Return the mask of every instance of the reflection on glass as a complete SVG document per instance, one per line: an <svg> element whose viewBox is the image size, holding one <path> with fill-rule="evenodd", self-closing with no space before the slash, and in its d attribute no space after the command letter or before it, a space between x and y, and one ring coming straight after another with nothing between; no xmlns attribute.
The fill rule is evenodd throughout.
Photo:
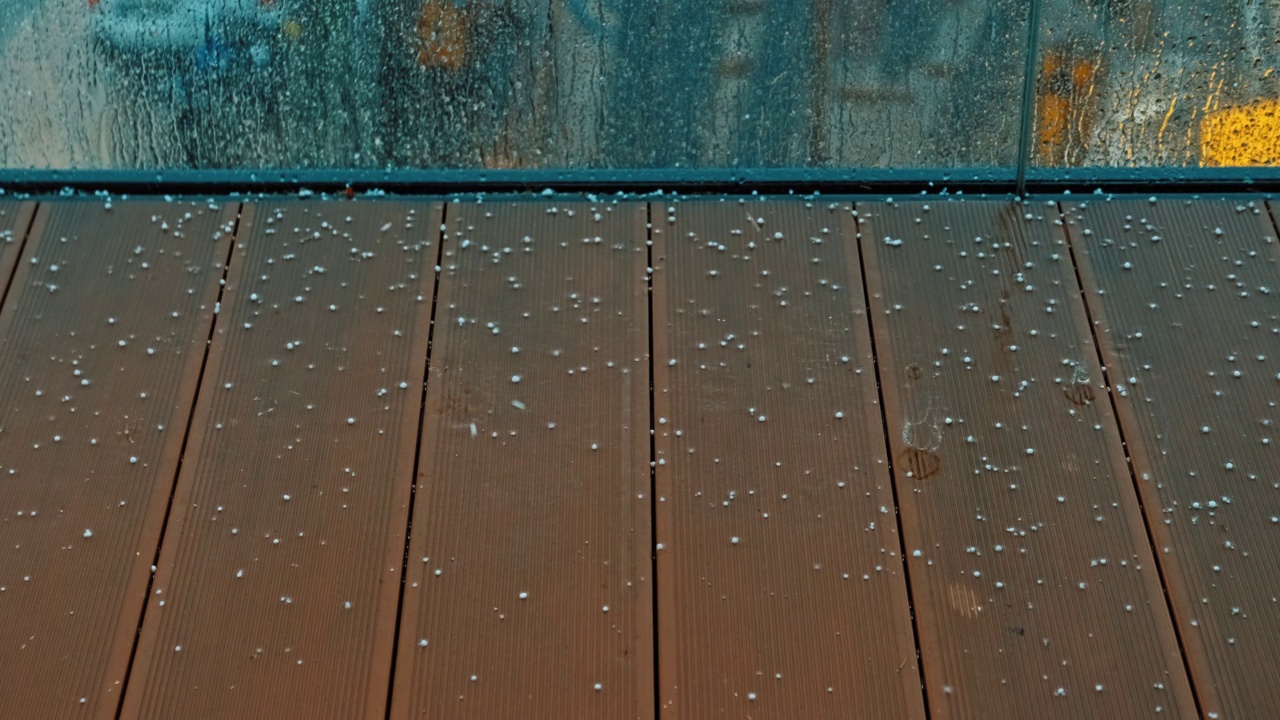
<svg viewBox="0 0 1280 720"><path fill-rule="evenodd" d="M0 0L0 168L804 168L993 168L1010 174L1017 160L1024 71L1030 64L1037 75L1030 162L1038 167L1280 165L1280 90L1274 70L1280 39L1280 0L1041 0L1037 58L1026 63L1030 3L1023 0Z"/></svg>
<svg viewBox="0 0 1280 720"><path fill-rule="evenodd" d="M1025 4L1014 0L156 0L0 0L0 167L111 168L327 167L494 168L1011 167L1015 160L1018 103L1027 30Z"/></svg>
<svg viewBox="0 0 1280 720"><path fill-rule="evenodd" d="M1280 119L1276 100L1280 95L1275 71L1280 30L1280 3L1267 0L1043 0L1041 32L1033 164L1048 167L1069 166L1158 167L1280 165Z"/></svg>

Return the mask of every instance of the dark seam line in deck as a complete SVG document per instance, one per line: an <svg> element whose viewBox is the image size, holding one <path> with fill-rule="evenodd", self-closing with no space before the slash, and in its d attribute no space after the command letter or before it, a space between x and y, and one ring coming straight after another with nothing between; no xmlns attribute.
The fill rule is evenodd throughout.
<svg viewBox="0 0 1280 720"><path fill-rule="evenodd" d="M198 400L206 371L213 338L216 331L220 307L232 259L239 241L239 230L245 207L245 203L239 203L217 294L194 391L190 401L190 407L163 517L147 583L131 648L120 690L115 716L116 720L121 718L128 686L137 652L142 629L154 582L155 574L168 527L174 498L198 405Z"/></svg>
<svg viewBox="0 0 1280 720"><path fill-rule="evenodd" d="M1204 717L1195 676L1191 670L1181 628L1177 620L1166 578L1160 551L1156 544L1131 456L1124 425L1119 414L1118 405L1099 337L1079 269L1079 264L1067 225L1067 217L1061 202L1055 202L1061 221L1061 226L1071 260L1072 266L1101 372L1117 429L1143 525L1156 567L1166 608L1178 645L1180 656L1195 705L1197 717Z"/></svg>
<svg viewBox="0 0 1280 720"><path fill-rule="evenodd" d="M653 258L652 203L645 203L646 233L646 296L648 312L648 371L649 393L650 505L651 509L650 522L649 552L651 559L650 576L651 580L652 638L654 713L655 718L661 717L661 694L659 642L660 631L658 615L658 566L656 553L658 500L656 496L656 420L654 358Z"/></svg>
<svg viewBox="0 0 1280 720"><path fill-rule="evenodd" d="M1267 198L1262 199L1264 207L1268 210L1268 214L1272 222L1273 228L1276 230L1278 238L1280 238L1280 220L1277 219L1277 215L1275 210L1273 207L1273 202Z"/></svg>
<svg viewBox="0 0 1280 720"><path fill-rule="evenodd" d="M894 503L901 564L903 571L916 655L916 659L926 720L931 719L931 706L928 700L928 688L921 648L920 636L915 609L914 592L906 550L906 542L902 522L892 444L890 440L886 402L884 396L873 321L873 314L860 234L857 230L857 219L855 218L855 236L844 240L854 242L857 250L864 300L864 308L871 351L882 425L882 433L885 449L888 475ZM857 203L851 203L850 211L857 210Z"/></svg>
<svg viewBox="0 0 1280 720"><path fill-rule="evenodd" d="M8 297L11 288L17 274L18 263L22 260L29 237L35 223L36 218L43 204L41 203L35 203L26 227L23 233L22 238L16 250L15 260L13 270L5 281L5 285L3 290L0 294L0 310L2 310Z"/></svg>
<svg viewBox="0 0 1280 720"><path fill-rule="evenodd" d="M432 294L424 371L421 387L420 408L408 506L406 526L394 636L384 717L389 720L391 716L404 604L404 596L411 542L413 513L420 468L429 377L438 295L440 285L443 250L447 232L446 225L448 204L441 202L436 261L433 266L435 277Z"/></svg>

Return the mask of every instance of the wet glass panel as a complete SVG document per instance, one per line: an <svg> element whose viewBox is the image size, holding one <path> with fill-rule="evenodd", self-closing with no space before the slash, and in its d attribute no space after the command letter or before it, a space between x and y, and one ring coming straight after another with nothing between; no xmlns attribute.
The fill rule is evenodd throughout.
<svg viewBox="0 0 1280 720"><path fill-rule="evenodd" d="M0 168L765 168L820 167L842 168L1001 167L1010 172L1015 160L1027 31L1027 3L1009 0L13 0L0 0Z"/></svg>
<svg viewBox="0 0 1280 720"><path fill-rule="evenodd" d="M1275 0L1043 0L1043 14L1039 25L1038 88L1031 165L1045 167L1081 166L1134 167L1280 166L1280 81L1275 72L1280 53L1280 3Z"/></svg>

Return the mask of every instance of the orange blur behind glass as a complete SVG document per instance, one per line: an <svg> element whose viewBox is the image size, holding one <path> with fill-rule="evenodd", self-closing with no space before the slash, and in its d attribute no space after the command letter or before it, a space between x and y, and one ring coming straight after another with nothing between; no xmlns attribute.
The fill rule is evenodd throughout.
<svg viewBox="0 0 1280 720"><path fill-rule="evenodd" d="M417 59L419 64L425 67L439 67L455 71L465 64L467 39L469 24L466 14L450 0L424 0L422 11L416 29L419 48Z"/></svg>

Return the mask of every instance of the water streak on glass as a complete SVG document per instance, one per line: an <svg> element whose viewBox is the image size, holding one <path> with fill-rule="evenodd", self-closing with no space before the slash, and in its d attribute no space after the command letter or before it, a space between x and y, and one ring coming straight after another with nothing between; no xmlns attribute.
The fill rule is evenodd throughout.
<svg viewBox="0 0 1280 720"><path fill-rule="evenodd" d="M966 168L1011 172L1016 162L1026 67L1036 72L1030 160L1033 167L1280 165L1280 93L1274 71L1280 34L1280 0L1042 0L1038 58L1027 63L1029 2L995 0L0 0L0 168L152 169L167 168L525 169L750 168Z"/></svg>
<svg viewBox="0 0 1280 720"><path fill-rule="evenodd" d="M17 168L671 168L1011 166L1015 159L1018 97L1026 32L1026 10L1011 0L837 2L827 0L220 0L0 0L0 167Z"/></svg>
<svg viewBox="0 0 1280 720"><path fill-rule="evenodd" d="M1268 0L1042 0L1044 9L1039 29L1040 55L1032 165L1044 167L1079 166L1131 167L1280 166L1280 85L1274 72L1280 48L1280 3Z"/></svg>

